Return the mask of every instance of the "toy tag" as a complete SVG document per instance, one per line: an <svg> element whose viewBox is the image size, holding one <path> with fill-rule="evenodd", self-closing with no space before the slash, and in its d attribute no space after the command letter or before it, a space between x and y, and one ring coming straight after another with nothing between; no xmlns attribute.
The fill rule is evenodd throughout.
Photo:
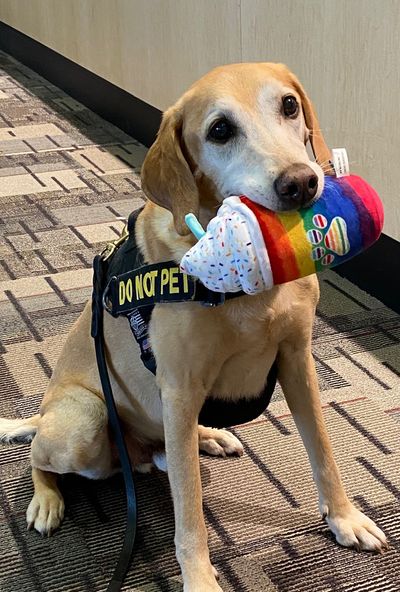
<svg viewBox="0 0 400 592"><path fill-rule="evenodd" d="M336 173L336 177L342 177L350 175L349 164L347 152L345 148L333 148L332 151L333 165Z"/></svg>

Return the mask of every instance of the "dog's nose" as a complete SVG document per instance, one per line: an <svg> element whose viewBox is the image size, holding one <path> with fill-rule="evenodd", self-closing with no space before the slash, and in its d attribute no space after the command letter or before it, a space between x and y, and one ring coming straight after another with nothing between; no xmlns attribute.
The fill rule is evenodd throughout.
<svg viewBox="0 0 400 592"><path fill-rule="evenodd" d="M304 164L293 164L280 174L273 184L277 195L287 206L292 207L303 206L312 199L316 195L318 187L318 177L310 167Z"/></svg>

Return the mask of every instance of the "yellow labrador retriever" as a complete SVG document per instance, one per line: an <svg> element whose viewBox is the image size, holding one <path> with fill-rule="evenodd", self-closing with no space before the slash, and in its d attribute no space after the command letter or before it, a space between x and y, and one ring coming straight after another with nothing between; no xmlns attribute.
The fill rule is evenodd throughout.
<svg viewBox="0 0 400 592"><path fill-rule="evenodd" d="M142 365L126 319L105 316L105 329L108 357L116 403L123 422L133 465L143 471L155 452L164 446L175 511L177 557L182 570L185 592L221 592L210 562L204 518L199 463L199 448L215 455L242 454L242 445L230 432L198 426L198 413L209 394L232 400L256 396L262 391L271 365L277 358L279 380L308 453L319 496L320 511L341 545L366 550L381 550L387 545L384 533L351 503L344 490L324 424L315 366L311 351L311 333L319 291L316 275L274 288L257 296L242 296L212 310L195 303L158 304L152 315L150 335L157 362L157 379ZM297 78L283 64L231 64L214 70L197 82L165 113L157 139L149 151L142 169L143 188L149 200L137 221L137 240L148 264L173 259L178 262L195 241L184 224L184 215L191 210L205 226L225 197L241 193L273 210L289 210L304 205L321 195L324 183L324 170L330 156L312 106ZM92 478L105 478L119 468L107 427L107 413L101 389L90 330L91 306L89 302L69 335L45 395L39 415L27 420L0 420L2 438L33 437L31 457L34 495L27 511L27 523L43 534L52 532L63 519L64 503L57 485L57 474L72 472ZM305 149L309 139L319 164L311 161Z"/></svg>

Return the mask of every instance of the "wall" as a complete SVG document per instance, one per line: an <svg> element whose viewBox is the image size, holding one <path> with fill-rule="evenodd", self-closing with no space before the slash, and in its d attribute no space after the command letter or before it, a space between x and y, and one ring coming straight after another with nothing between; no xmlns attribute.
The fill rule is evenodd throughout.
<svg viewBox="0 0 400 592"><path fill-rule="evenodd" d="M364 175L378 190L384 201L386 212L385 232L400 241L400 211L397 194L400 183L400 169L393 160L400 151L400 123L398 103L400 92L399 46L400 0L207 0L0 0L0 19L161 110L172 104L188 85L215 65L240 61L282 61L287 63L300 77L317 107L321 125L329 145L348 148L352 171Z"/></svg>
<svg viewBox="0 0 400 592"><path fill-rule="evenodd" d="M242 0L242 61L265 60L285 62L301 79L316 105L322 129L330 147L347 147L352 172L362 175L376 188L384 201L386 217L385 232L400 241L400 167L397 162L400 151L400 111L399 107L400 85L400 4L399 0Z"/></svg>
<svg viewBox="0 0 400 592"><path fill-rule="evenodd" d="M240 61L240 3L234 0L35 0L0 0L0 20L30 36L157 108L164 110L185 90L187 86L204 72L219 64Z"/></svg>

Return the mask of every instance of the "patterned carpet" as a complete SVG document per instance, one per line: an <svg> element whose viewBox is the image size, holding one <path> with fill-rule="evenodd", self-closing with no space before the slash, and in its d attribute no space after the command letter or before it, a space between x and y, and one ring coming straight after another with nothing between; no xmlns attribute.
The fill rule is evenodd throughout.
<svg viewBox="0 0 400 592"><path fill-rule="evenodd" d="M235 429L247 451L242 459L201 459L205 514L209 528L212 559L219 571L224 592L356 592L399 591L400 557L400 318L394 312L331 271L320 277L322 294L314 338L314 348L327 424L347 489L360 508L366 510L387 533L392 547L382 557L339 548L318 516L315 491L305 453L279 388L267 413L253 423ZM126 214L143 202L138 171L146 150L130 137L104 121L45 80L5 55L0 53L0 416L26 417L36 412L67 332L90 294L92 257L106 240L116 237ZM43 539L35 532L27 532L24 514L32 494L28 445L0 446L0 591L5 592L104 591L117 557L124 527L124 496L120 476L100 483L68 475L61 484L68 506L63 526L51 539ZM166 475L156 472L137 477L140 514L138 541L135 557L124 590L139 592L173 592L182 590L173 544L173 514Z"/></svg>

